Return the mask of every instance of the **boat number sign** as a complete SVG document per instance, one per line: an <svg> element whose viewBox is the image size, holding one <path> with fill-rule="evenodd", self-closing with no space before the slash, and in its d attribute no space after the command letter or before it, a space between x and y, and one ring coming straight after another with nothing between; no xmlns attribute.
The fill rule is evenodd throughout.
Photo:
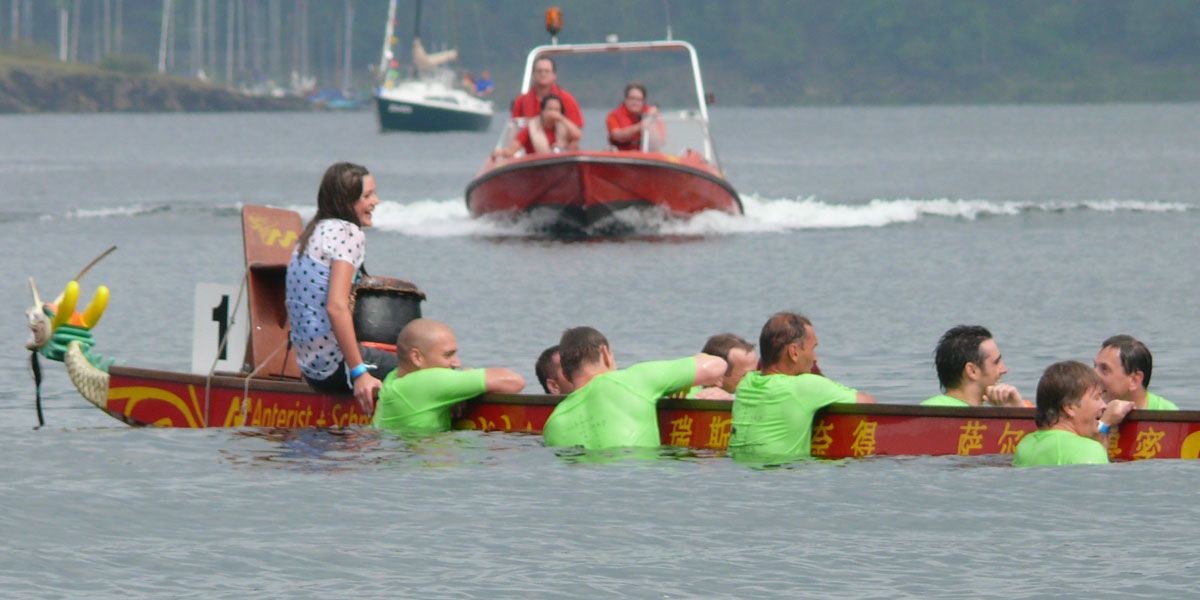
<svg viewBox="0 0 1200 600"><path fill-rule="evenodd" d="M239 372L242 368L244 355L249 331L247 300L244 295L235 306L238 295L238 287L211 283L198 283L195 290L193 325L193 340L191 373L206 375L211 371ZM222 338L226 344L221 345Z"/></svg>

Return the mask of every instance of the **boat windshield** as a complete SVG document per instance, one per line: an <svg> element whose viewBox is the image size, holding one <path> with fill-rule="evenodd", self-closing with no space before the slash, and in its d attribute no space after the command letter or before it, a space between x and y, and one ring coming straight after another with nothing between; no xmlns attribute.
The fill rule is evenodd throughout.
<svg viewBox="0 0 1200 600"><path fill-rule="evenodd" d="M608 114L622 104L626 85L637 81L646 87L647 104L657 107L659 125L647 127L642 136L641 149L647 152L659 152L677 156L698 155L719 168L716 152L709 133L708 118L698 63L693 48L685 42L630 42L609 44L582 44L539 47L531 53L526 66L531 69L535 60L548 56L555 60L558 85L572 94L581 107L585 122L580 150L593 151L615 150L610 143L605 122ZM497 148L508 148L526 123L526 119L509 119L498 141ZM525 89L533 85L528 72L525 76Z"/></svg>

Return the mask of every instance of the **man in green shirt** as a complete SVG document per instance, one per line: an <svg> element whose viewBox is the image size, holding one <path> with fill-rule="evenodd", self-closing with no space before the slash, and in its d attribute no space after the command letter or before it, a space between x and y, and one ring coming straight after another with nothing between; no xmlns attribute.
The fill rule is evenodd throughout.
<svg viewBox="0 0 1200 600"><path fill-rule="evenodd" d="M874 403L874 397L813 373L817 363L816 350L818 339L809 319L796 313L782 312L771 316L762 329L759 342L762 355L763 371L747 373L737 388L732 408L732 431L728 449L735 460L759 463L782 463L810 456L812 418L818 410L832 403Z"/></svg>
<svg viewBox="0 0 1200 600"><path fill-rule="evenodd" d="M451 428L451 410L456 404L487 392L516 393L524 388L525 382L520 375L508 369L496 368L461 370L456 338L448 326L430 319L417 319L408 323L399 334L397 342L398 365L384 380L373 419L374 427L424 433L446 431Z"/></svg>
<svg viewBox="0 0 1200 600"><path fill-rule="evenodd" d="M1102 382L1106 398L1130 401L1136 410L1179 410L1175 404L1164 398L1148 391L1152 370L1152 355L1146 346L1140 341L1130 335L1116 335L1105 340L1094 361L1094 367Z"/></svg>
<svg viewBox="0 0 1200 600"><path fill-rule="evenodd" d="M1015 450L1013 464L1018 467L1075 464L1102 464L1109 463L1107 449L1110 429L1117 426L1131 410L1132 403L1120 400L1104 401L1102 379L1091 369L1078 361L1065 361L1050 365L1039 380L1036 396L1036 431L1023 437Z"/></svg>
<svg viewBox="0 0 1200 600"><path fill-rule="evenodd" d="M943 394L922 401L922 406L939 406L974 407L986 404L1002 406L1029 407L1033 405L1024 400L1014 386L1000 383L1000 379L1008 372L996 343L990 331L984 327L976 325L959 325L945 332L940 339L934 352L935 366Z"/></svg>
<svg viewBox="0 0 1200 600"><path fill-rule="evenodd" d="M561 367L574 390L557 405L544 426L543 435L547 446L580 446L588 450L624 447L656 447L661 445L656 406L659 399L670 392L694 385L712 385L726 370L725 360L703 354L675 360L643 362L619 371L607 340L599 331L590 327L577 327L564 331L559 344Z"/></svg>

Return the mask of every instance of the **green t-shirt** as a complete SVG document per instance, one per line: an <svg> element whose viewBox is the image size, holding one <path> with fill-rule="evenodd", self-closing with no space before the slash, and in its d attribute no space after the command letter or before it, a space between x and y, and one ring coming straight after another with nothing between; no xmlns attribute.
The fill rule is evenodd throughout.
<svg viewBox="0 0 1200 600"><path fill-rule="evenodd" d="M737 388L732 407L732 430L729 446L730 453L735 459L759 462L786 462L810 455L812 420L817 410L834 403L855 403L857 391L819 375L805 374L794 376L779 374L763 375L758 371L747 373Z"/></svg>
<svg viewBox="0 0 1200 600"><path fill-rule="evenodd" d="M1169 410L1178 411L1179 409L1174 403L1162 397L1147 391L1147 403L1146 410Z"/></svg>
<svg viewBox="0 0 1200 600"><path fill-rule="evenodd" d="M559 403L546 422L543 432L546 445L559 447L580 446L588 450L623 447L656 447L661 445L656 406L661 396L689 385L695 380L696 364L694 357L675 360L644 362L625 369L607 372L596 376L584 386L568 395Z"/></svg>
<svg viewBox="0 0 1200 600"><path fill-rule="evenodd" d="M1096 440L1067 431L1054 429L1044 429L1025 435L1016 447L1012 464L1017 467L1078 464L1105 464L1109 462L1106 449Z"/></svg>
<svg viewBox="0 0 1200 600"><path fill-rule="evenodd" d="M941 406L964 407L969 407L971 405L962 400L943 394L929 398L920 403L923 406Z"/></svg>
<svg viewBox="0 0 1200 600"><path fill-rule="evenodd" d="M411 372L398 378L396 370L391 371L383 382L373 420L374 427L423 432L448 431L451 427L450 409L455 404L480 395L486 392L486 369L458 370L443 368L429 368Z"/></svg>

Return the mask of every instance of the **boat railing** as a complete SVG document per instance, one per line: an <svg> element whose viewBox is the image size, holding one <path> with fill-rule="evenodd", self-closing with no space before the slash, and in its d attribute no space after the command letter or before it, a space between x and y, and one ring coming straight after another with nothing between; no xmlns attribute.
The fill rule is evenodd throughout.
<svg viewBox="0 0 1200 600"><path fill-rule="evenodd" d="M527 125L527 118L511 118L507 120L495 147L497 149L502 149L510 147L514 142L518 134ZM524 150L519 150L518 155L522 154Z"/></svg>
<svg viewBox="0 0 1200 600"><path fill-rule="evenodd" d="M655 116L657 123L644 128L641 145L643 151L670 154L682 157L691 153L699 154L709 163L718 167L716 153L709 134L708 124L700 114L692 110L681 110L677 111L661 111Z"/></svg>

